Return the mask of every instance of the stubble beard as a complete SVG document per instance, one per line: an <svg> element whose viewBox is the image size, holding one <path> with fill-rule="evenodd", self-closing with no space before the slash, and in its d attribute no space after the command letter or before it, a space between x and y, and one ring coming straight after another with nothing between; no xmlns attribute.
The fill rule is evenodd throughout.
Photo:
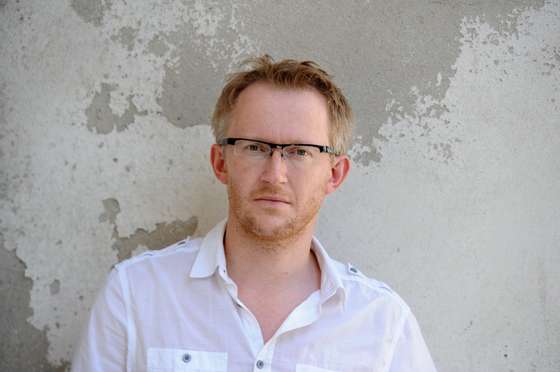
<svg viewBox="0 0 560 372"><path fill-rule="evenodd" d="M271 245L270 243L279 243L292 240L305 230L314 219L320 210L321 203L323 198L319 191L314 193L312 198L306 202L301 214L289 217L285 217L285 221L271 228L264 225L264 221L258 215L252 207L248 205L253 199L253 195L257 195L265 193L270 194L280 194L274 187L269 186L259 189L256 193L251 193L249 198L245 198L238 192L236 188L228 184L228 194L229 206L240 226L246 234L258 241ZM271 215L279 212L270 211Z"/></svg>

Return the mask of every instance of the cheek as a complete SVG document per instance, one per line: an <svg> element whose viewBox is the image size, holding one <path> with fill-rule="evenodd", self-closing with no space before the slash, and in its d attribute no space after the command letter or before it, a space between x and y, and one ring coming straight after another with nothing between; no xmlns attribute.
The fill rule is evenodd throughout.
<svg viewBox="0 0 560 372"><path fill-rule="evenodd" d="M257 179L257 175L254 169L252 171L250 167L235 167L229 169L236 169L232 172L228 172L227 178L227 182L228 186L236 189L238 193L242 193L252 189L256 179Z"/></svg>
<svg viewBox="0 0 560 372"><path fill-rule="evenodd" d="M315 198L322 198L326 194L328 181L331 175L324 173L326 172L318 171L317 172L309 173L300 178L302 180L293 185L295 192L307 199Z"/></svg>
<svg viewBox="0 0 560 372"><path fill-rule="evenodd" d="M331 168L325 165L325 166L318 169L311 175L309 175L310 178L314 180L317 187L321 186L322 190L327 184L331 176Z"/></svg>

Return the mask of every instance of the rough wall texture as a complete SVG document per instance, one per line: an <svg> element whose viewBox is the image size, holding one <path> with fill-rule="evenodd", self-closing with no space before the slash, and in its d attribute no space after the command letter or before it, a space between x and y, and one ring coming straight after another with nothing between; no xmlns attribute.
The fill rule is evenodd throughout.
<svg viewBox="0 0 560 372"><path fill-rule="evenodd" d="M391 284L414 308L440 371L560 371L560 360L560 128L560 1L305 1L147 1L100 0L42 1L0 0L0 299L0 371L66 370L78 333L96 293L112 264L146 249L156 249L187 235L201 235L226 214L226 192L212 177L208 163L210 113L224 75L250 54L268 53L276 57L313 58L332 72L354 106L357 118L351 177L340 192L326 202L317 232L335 257L358 263L365 272Z"/></svg>

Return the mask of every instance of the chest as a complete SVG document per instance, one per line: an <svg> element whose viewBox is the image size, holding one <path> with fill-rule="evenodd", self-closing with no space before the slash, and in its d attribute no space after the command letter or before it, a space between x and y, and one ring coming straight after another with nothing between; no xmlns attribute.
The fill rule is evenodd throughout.
<svg viewBox="0 0 560 372"><path fill-rule="evenodd" d="M297 303L288 301L272 301L266 302L245 300L243 302L248 308L255 318L258 324L262 334L263 342L269 341L298 304Z"/></svg>
<svg viewBox="0 0 560 372"><path fill-rule="evenodd" d="M266 302L258 298L244 299L253 306L250 312L237 304L227 291L193 290L188 291L189 296L180 296L176 293L170 293L169 298L162 298L163 292L158 292L158 301L153 301L156 294L144 289L136 294L131 309L133 334L128 335L129 349L136 370L179 371L234 371L255 370L256 363L262 361L266 367L258 370L281 371L314 371L306 368L321 368L326 371L381 371L386 356L390 355L392 335L376 332L371 325L377 323L368 316L343 312L336 306L326 306L316 318L312 317L315 306L298 306L302 302L296 298L287 298L283 302L281 296L272 296ZM287 330L283 327L278 337L271 338L286 319L291 327Z"/></svg>
<svg viewBox="0 0 560 372"><path fill-rule="evenodd" d="M315 289L311 288L301 288L295 291L272 291L262 292L240 291L239 296L240 301L244 304L255 318L261 330L263 339L266 344L295 309L306 301Z"/></svg>
<svg viewBox="0 0 560 372"><path fill-rule="evenodd" d="M372 372L383 371L390 354L390 344L380 338L378 343L371 335L375 332L366 332L360 336L358 330L343 326L338 327L322 318L307 326L281 333L264 344L255 342L253 335L260 330L247 319L240 317L237 326L230 327L225 323L210 323L200 324L175 332L158 333L158 341L145 339L137 344L137 370L151 370L161 372L170 371L249 371L253 370L302 372L309 371L333 372L338 371L368 371ZM263 361L265 367L261 369L255 367L259 361ZM160 326L164 327L165 320L161 319ZM368 327L364 323L363 332ZM238 319L231 319L233 323Z"/></svg>

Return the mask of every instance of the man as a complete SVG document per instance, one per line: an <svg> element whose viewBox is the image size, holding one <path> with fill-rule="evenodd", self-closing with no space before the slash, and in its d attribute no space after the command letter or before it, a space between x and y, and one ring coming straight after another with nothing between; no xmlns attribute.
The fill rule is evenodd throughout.
<svg viewBox="0 0 560 372"><path fill-rule="evenodd" d="M345 154L350 140L351 110L345 98L326 73L314 63L285 60L277 63L266 56L251 60L251 69L233 74L219 97L213 117L213 126L216 142L211 149L211 165L218 180L228 187L229 215L202 239L181 242L157 252L148 252L117 265L95 303L85 334L73 362L73 371L336 371L431 372L435 369L414 317L405 303L386 285L366 277L353 267L331 260L313 233L320 207L325 197L340 186L349 172L350 162Z"/></svg>

